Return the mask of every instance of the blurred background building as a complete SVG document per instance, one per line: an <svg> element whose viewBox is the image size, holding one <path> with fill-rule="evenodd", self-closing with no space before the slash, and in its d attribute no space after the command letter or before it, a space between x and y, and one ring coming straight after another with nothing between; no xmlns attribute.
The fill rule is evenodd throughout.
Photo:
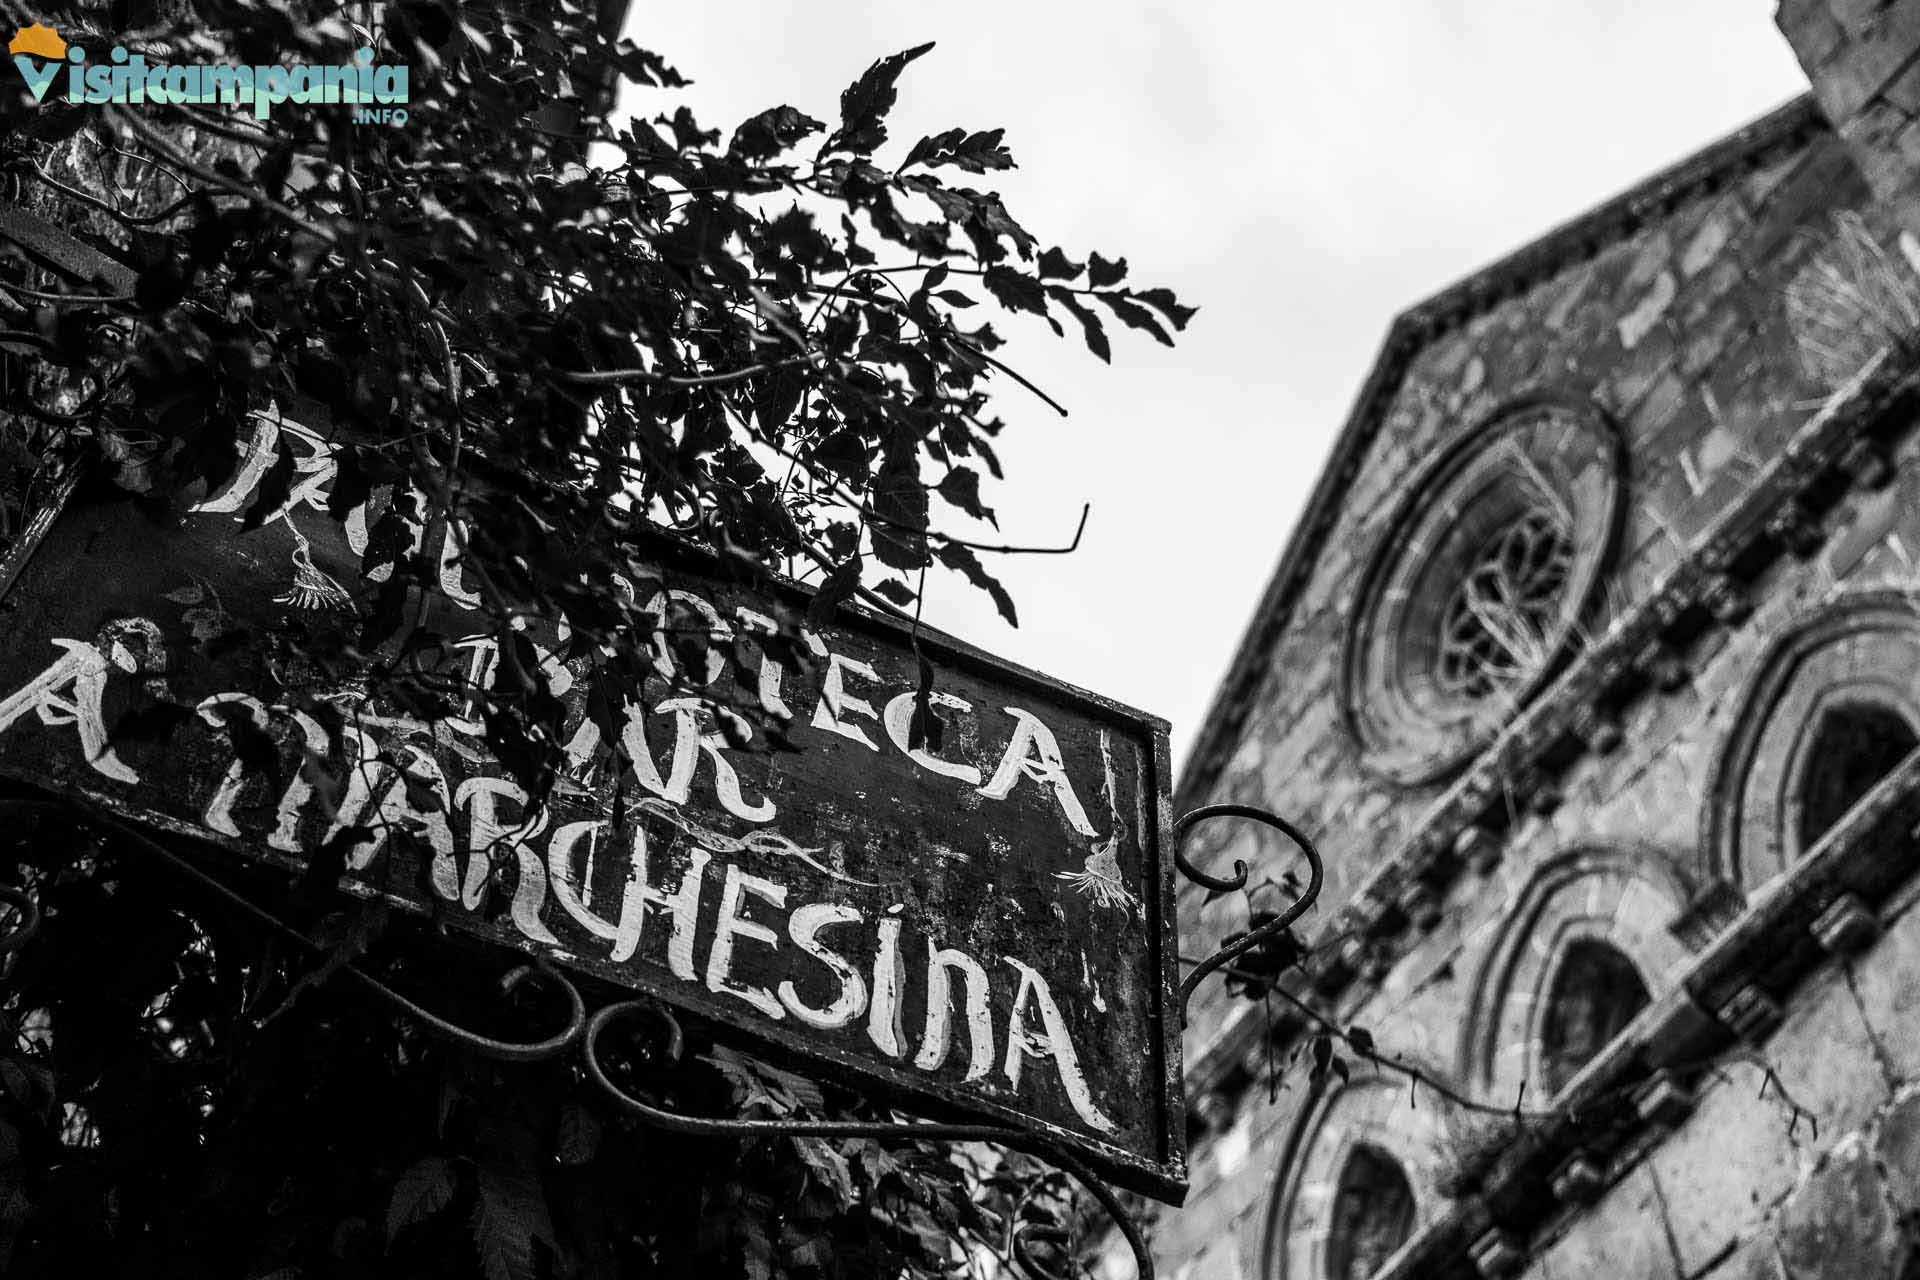
<svg viewBox="0 0 1920 1280"><path fill-rule="evenodd" d="M1532 1280L1911 1280L1920 1196L1920 882L1913 827L1920 816L1920 368L1920 2L1785 0L1776 18L1813 91L1399 316L1245 634L1187 764L1178 808L1231 800L1269 806L1314 834L1327 858L1328 890L1303 926L1304 966L1279 953L1197 996L1187 1041L1194 1184L1186 1208L1153 1224L1157 1258L1175 1280L1342 1280L1525 1276ZM1184 951L1197 957L1287 899L1291 849L1248 823L1202 826L1188 851L1217 874L1244 858L1255 869L1252 892L1183 898ZM1367 1038L1332 1042L1338 1062L1308 1079L1314 1036L1359 1027L1377 1048L1479 1110L1366 1059Z"/></svg>

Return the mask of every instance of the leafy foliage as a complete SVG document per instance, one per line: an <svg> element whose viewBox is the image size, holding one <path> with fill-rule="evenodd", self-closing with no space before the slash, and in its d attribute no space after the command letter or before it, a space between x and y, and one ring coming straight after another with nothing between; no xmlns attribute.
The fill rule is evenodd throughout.
<svg viewBox="0 0 1920 1280"><path fill-rule="evenodd" d="M831 122L779 104L722 134L670 100L685 81L662 57L602 30L593 4L462 6L436 0L363 7L261 0L57 5L36 15L93 51L124 45L156 61L341 64L362 44L411 69L411 119L401 128L354 123L350 108L281 104L264 122L224 106L36 104L12 78L0 92L0 163L25 206L99 254L97 266L0 251L0 544L13 538L59 476L84 463L165 522L235 476L256 413L277 405L327 429L335 521L382 493L362 569L388 572L352 636L295 660L349 663L423 720L478 704L490 751L532 785L553 776L558 708L547 671L513 642L513 618L550 618L624 679L643 677L666 651L687 671L704 659L704 634L671 634L616 587L644 575L635 535L666 523L749 576L779 570L817 583L816 618L851 600L909 610L937 563L1015 607L974 544L941 530L954 518L991 522L999 390L1017 386L985 307L1034 315L1110 359L1104 315L1166 343L1193 315L1166 290L1131 286L1125 261L1045 246L972 179L1014 165L999 129L892 139L888 118L918 47L876 61L844 93ZM8 961L0 1018L0 1256L10 1275L883 1276L949 1274L965 1243L999 1232L1008 1186L971 1181L948 1151L861 1141L716 1143L638 1131L585 1096L569 1068L485 1066L437 1044L324 978L360 959L490 1025L539 1019L472 995L490 963L413 923L339 910L325 849L302 885L254 884L333 948L319 963L77 832L14 831L0 873L35 887L49 919L42 937ZM640 1072L655 1094L712 1114L872 1114L871 1106L709 1044L703 1057ZM508 655L486 687L448 690L406 658L435 647L418 600L440 586L443 530ZM265 467L242 529L271 520L305 480L285 441ZM612 125L605 111L622 80L641 91L645 117ZM206 622L202 643L221 643L218 600L190 600ZM271 757L236 718L229 730L240 758ZM168 724L123 721L118 733L163 737Z"/></svg>

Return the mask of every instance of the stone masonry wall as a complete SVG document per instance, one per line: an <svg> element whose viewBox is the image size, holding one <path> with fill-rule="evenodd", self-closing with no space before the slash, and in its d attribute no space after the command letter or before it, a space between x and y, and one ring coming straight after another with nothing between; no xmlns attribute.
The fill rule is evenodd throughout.
<svg viewBox="0 0 1920 1280"><path fill-rule="evenodd" d="M1912 228L1920 229L1920 7L1901 0L1781 0L1775 18L1802 65L1827 118L1835 123L1877 196Z"/></svg>
<svg viewBox="0 0 1920 1280"><path fill-rule="evenodd" d="M1691 1116L1587 1210L1567 1215L1523 1274L1532 1280L1658 1277L1662 1280L1893 1280L1890 1258L1906 1255L1905 1217L1920 1213L1920 914L1916 878L1871 949L1853 960L1829 962L1788 1001L1784 1020L1748 1061L1737 1052L1722 1062ZM1613 891L1604 872L1587 874L1576 909L1606 920L1614 941L1651 971L1656 999L1672 988L1674 972L1695 948L1672 933L1686 884L1695 880L1708 758L1723 748L1759 655L1773 637L1829 603L1870 591L1920 592L1920 439L1907 440L1885 488L1852 492L1829 517L1825 544L1805 560L1783 557L1757 582L1755 612L1695 652L1690 682L1637 704L1614 754L1585 757L1567 776L1564 801L1550 814L1529 817L1496 867L1457 882L1442 905L1442 921L1377 987L1337 1009L1341 1021L1370 1028L1385 1052L1402 1055L1492 1103L1512 1103L1511 1087L1479 1087L1468 1064L1470 1029L1483 1024L1488 962L1548 872L1587 850L1616 850L1633 888ZM1322 1130L1371 1126L1385 1131L1414 1176L1424 1223L1449 1207L1440 1185L1474 1140L1474 1124L1391 1076L1379 1091L1368 1068L1355 1064L1354 1084L1331 1101L1316 1098L1299 1069L1286 1074L1274 1101L1257 1082L1193 1149L1193 1189L1183 1210L1165 1215L1154 1230L1155 1250L1175 1280L1269 1280L1273 1257L1287 1248L1276 1205ZM1778 1096L1762 1097L1761 1062L1815 1118L1796 1121ZM1887 851L1889 857L1920 857L1917 846ZM1519 1053L1524 1045L1500 1043L1493 1055Z"/></svg>
<svg viewBox="0 0 1920 1280"><path fill-rule="evenodd" d="M1858 164L1860 130L1813 131L1676 207L1652 210L1637 229L1430 340L1412 361L1270 662L1240 738L1205 798L1271 806L1315 835L1328 859L1328 891L1305 931L1330 918L1386 851L1412 834L1445 784L1400 789L1368 777L1339 718L1339 661L1359 579L1413 472L1446 443L1522 392L1550 386L1590 395L1621 425L1629 452L1626 525L1595 631L1639 600L1802 426L1832 387L1803 362L1787 294L1835 240L1835 215L1858 215L1880 244L1896 245L1902 223L1871 192ZM1497 864L1452 883L1433 930L1378 980L1350 986L1331 1013L1483 1100L1509 1104L1528 1057L1525 1009L1509 1010L1550 957L1553 927L1603 936L1639 964L1658 1001L1701 940L1674 927L1703 884L1701 792L1760 659L1774 638L1837 598L1870 588L1920 594L1920 448L1910 437L1883 486L1858 485L1828 515L1816 550L1774 562L1753 585L1753 612L1710 633L1687 657L1688 679L1629 704L1618 750L1582 755L1562 778L1559 804L1521 818ZM1890 908L1881 941L1850 961L1833 961L1800 988L1756 1057L1725 1060L1689 1118L1646 1150L1591 1207L1569 1212L1532 1245L1527 1280L1645 1277L1678 1280L1894 1280L1920 1202L1920 909ZM1357 1065L1352 1085L1320 1094L1294 1069L1274 1100L1259 1082L1223 1103L1198 1079L1192 1109L1201 1120L1188 1205L1155 1224L1155 1253L1174 1280L1323 1280L1316 1254L1341 1143L1362 1135L1396 1155L1412 1175L1422 1226L1448 1211L1452 1179L1484 1127ZM1263 1009L1213 983L1195 999L1187 1042L1190 1063L1239 1038ZM1202 955L1247 921L1241 896L1182 897L1182 952ZM1199 848L1203 865L1283 865L1286 854L1249 827ZM1765 1069L1817 1118L1818 1128L1760 1090Z"/></svg>
<svg viewBox="0 0 1920 1280"><path fill-rule="evenodd" d="M1868 194L1836 137L1821 132L1797 147L1729 180L1724 189L1651 220L1638 232L1433 341L1417 356L1269 666L1241 738L1207 798L1262 804L1286 814L1319 840L1328 864L1327 908L1345 901L1383 849L1408 836L1442 787L1386 788L1360 771L1353 739L1341 728L1339 661L1359 577L1412 472L1445 443L1524 391L1551 386L1589 394L1623 426L1630 448L1626 528L1607 590L1617 606L1641 594L1818 403L1820 392L1801 371L1781 295L1829 232L1833 214L1865 206ZM1235 897L1208 902L1188 886L1182 904L1183 951L1205 955L1223 934L1245 926L1244 909ZM1286 853L1255 829L1218 823L1223 843L1199 850L1202 862L1224 869L1240 856L1257 865L1283 864ZM1197 997L1187 1051L1204 1053L1215 1025L1242 1012L1214 985Z"/></svg>

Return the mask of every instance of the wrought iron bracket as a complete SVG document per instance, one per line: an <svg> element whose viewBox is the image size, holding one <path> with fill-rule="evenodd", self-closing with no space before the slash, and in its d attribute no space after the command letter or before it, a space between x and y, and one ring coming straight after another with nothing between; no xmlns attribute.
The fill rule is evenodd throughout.
<svg viewBox="0 0 1920 1280"><path fill-rule="evenodd" d="M1233 802L1198 807L1177 819L1173 827L1173 855L1176 867L1184 877L1217 893L1232 892L1246 888L1250 872L1245 860L1235 860L1233 876L1222 878L1201 870L1186 857L1181 847L1185 835L1198 823L1216 818L1235 817L1248 819L1278 830L1294 844L1309 866L1309 880L1303 891L1276 918L1261 925L1199 962L1181 982L1178 994L1182 1026L1186 1023L1188 1004L1201 981L1231 965L1237 959L1285 933L1318 899L1324 884L1324 862L1312 840L1294 824L1267 809Z"/></svg>

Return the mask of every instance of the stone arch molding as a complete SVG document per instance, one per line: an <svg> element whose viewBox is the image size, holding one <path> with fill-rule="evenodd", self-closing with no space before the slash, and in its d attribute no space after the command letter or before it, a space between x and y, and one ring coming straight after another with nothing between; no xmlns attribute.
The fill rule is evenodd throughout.
<svg viewBox="0 0 1920 1280"><path fill-rule="evenodd" d="M1414 1193L1414 1233L1440 1217L1445 1208L1436 1189L1444 1157L1455 1137L1443 1107L1430 1095L1412 1106L1406 1081L1396 1075L1356 1076L1351 1083L1321 1096L1292 1127L1279 1167L1263 1245L1263 1280L1324 1280L1328 1276L1334 1207L1340 1180L1356 1152L1367 1150L1390 1157L1405 1175Z"/></svg>
<svg viewBox="0 0 1920 1280"><path fill-rule="evenodd" d="M1458 770L1557 670L1589 621L1619 538L1625 507L1626 453L1619 429L1588 397L1538 391L1508 402L1455 439L1403 487L1408 496L1390 517L1359 581L1341 661L1341 706L1345 727L1359 745L1362 767L1385 781L1404 786L1428 784Z"/></svg>
<svg viewBox="0 0 1920 1280"><path fill-rule="evenodd" d="M1744 895L1788 869L1803 853L1799 830L1800 793L1816 731L1828 710L1854 702L1893 712L1920 730L1920 606L1900 592L1876 590L1844 593L1774 640L1760 659L1736 709L1724 747L1710 764L1704 794L1698 871L1705 885L1726 884Z"/></svg>
<svg viewBox="0 0 1920 1280"><path fill-rule="evenodd" d="M1547 1003L1562 962L1577 942L1603 943L1630 960L1653 1001L1674 986L1674 977L1691 953L1669 928L1690 897L1690 884L1675 867L1679 859L1652 846L1581 846L1553 855L1514 893L1475 974L1459 1052L1458 1075L1473 1089L1493 1101L1512 1102L1524 1080L1535 1097L1542 1077L1542 1043Z"/></svg>

